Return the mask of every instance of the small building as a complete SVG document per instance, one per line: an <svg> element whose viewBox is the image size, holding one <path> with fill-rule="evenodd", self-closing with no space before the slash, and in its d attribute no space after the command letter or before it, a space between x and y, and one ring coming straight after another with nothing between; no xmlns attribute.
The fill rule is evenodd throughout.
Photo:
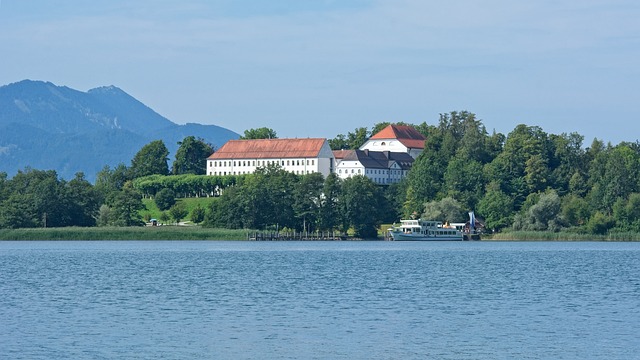
<svg viewBox="0 0 640 360"><path fill-rule="evenodd" d="M414 160L409 154L400 152L378 151L370 151L366 150L344 150L344 153L338 154L342 157L336 167L336 174L341 178L345 179L357 175L363 175L367 177L377 184L382 185L387 185L399 182L405 177L411 168Z"/></svg>
<svg viewBox="0 0 640 360"><path fill-rule="evenodd" d="M250 174L260 167L277 164L282 168L295 174L308 174L317 172L326 177L334 170L334 161L333 154L326 139L320 138L309 138L305 139L267 139L245 140L231 140L226 143L217 151L207 158L207 175L235 175Z"/></svg>
<svg viewBox="0 0 640 360"><path fill-rule="evenodd" d="M380 152L387 151L397 153L406 153L410 155L415 159L422 153L424 149L425 137L412 126L394 125L389 125L379 132L375 134L364 143L359 149Z"/></svg>

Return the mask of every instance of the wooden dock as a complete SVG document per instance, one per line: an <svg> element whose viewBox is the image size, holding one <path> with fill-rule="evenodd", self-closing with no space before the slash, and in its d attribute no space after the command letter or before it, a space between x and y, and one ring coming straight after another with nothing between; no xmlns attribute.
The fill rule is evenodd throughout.
<svg viewBox="0 0 640 360"><path fill-rule="evenodd" d="M307 232L286 232L264 231L256 231L247 233L247 240L256 241L336 241L345 240L348 238L335 232L315 232L311 233Z"/></svg>

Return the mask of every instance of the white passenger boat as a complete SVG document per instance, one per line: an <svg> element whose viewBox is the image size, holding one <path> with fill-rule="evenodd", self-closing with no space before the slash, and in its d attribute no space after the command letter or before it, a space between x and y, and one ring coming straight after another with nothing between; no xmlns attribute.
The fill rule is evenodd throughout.
<svg viewBox="0 0 640 360"><path fill-rule="evenodd" d="M441 221L436 221L417 219L419 220L400 220L401 224L399 225L393 225L389 230L389 234L393 240L400 241L460 241L464 240L464 233L459 227L444 225Z"/></svg>

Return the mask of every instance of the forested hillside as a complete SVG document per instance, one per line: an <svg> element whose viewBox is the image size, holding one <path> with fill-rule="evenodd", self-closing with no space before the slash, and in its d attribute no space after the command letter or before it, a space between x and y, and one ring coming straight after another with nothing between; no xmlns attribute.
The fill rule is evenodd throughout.
<svg viewBox="0 0 640 360"><path fill-rule="evenodd" d="M0 87L0 171L13 175L19 170L26 167L52 169L65 179L71 180L77 172L83 172L89 181L93 181L97 172L105 165L116 166L120 163L129 161L138 149L152 140L163 140L172 155L177 150L179 141L188 136L199 136L215 147L221 146L230 139L236 139L239 135L229 130L213 125L188 124L179 125L170 121L122 90L114 86L101 87L84 92L47 82L26 80Z"/></svg>
<svg viewBox="0 0 640 360"><path fill-rule="evenodd" d="M580 133L548 134L538 126L518 125L507 135L487 131L483 123L472 113L463 111L442 114L437 124L415 124L416 128L426 136L425 150L416 160L407 178L402 183L379 187L364 177L358 176L343 180L333 175L323 179L320 174L294 175L275 166L261 169L254 174L238 176L214 176L198 175L198 165L190 166L199 157L188 155L205 150L201 141L194 139L181 142L179 169L168 170L166 146L157 142L148 144L137 153L130 166L107 167L98 173L95 186L79 177L69 182L58 179L55 173L32 170L22 171L12 179L0 177L0 227L35 227L46 226L87 225L141 225L141 198L194 197L212 197L211 206L198 214L181 214L207 226L231 228L319 230L354 231L357 236L366 238L374 236L379 225L408 217L419 217L455 222L466 220L466 212L473 210L490 231L527 230L593 234L620 233L640 233L640 144L626 142L614 145L595 139L586 147ZM388 123L380 123L369 130L364 127L331 140L332 147L355 148L375 131Z"/></svg>

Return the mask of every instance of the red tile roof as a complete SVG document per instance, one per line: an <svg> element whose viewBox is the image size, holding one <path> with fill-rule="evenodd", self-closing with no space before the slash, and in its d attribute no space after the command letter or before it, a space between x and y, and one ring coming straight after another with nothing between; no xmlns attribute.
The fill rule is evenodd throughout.
<svg viewBox="0 0 640 360"><path fill-rule="evenodd" d="M389 125L383 129L379 132L373 135L370 139L395 139L399 141L406 146L410 148L424 149L424 143L426 139L421 133L411 126L397 125Z"/></svg>
<svg viewBox="0 0 640 360"><path fill-rule="evenodd" d="M255 159L278 158L310 158L318 156L322 147L326 140L322 138L309 138L307 139L269 139L247 140L231 140L226 143L218 150L207 159Z"/></svg>
<svg viewBox="0 0 640 360"><path fill-rule="evenodd" d="M332 151L335 159L342 159L348 156L354 152L354 150L334 150Z"/></svg>

